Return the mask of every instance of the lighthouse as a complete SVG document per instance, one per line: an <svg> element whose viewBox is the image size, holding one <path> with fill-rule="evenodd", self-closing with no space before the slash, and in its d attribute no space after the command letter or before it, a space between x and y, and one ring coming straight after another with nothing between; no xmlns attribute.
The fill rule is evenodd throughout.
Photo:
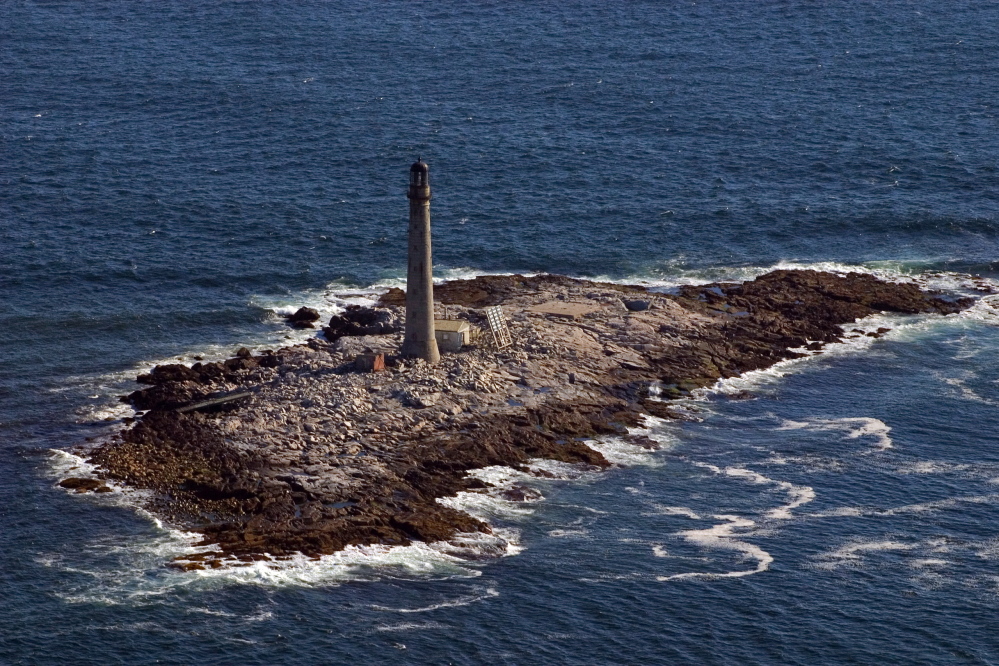
<svg viewBox="0 0 999 666"><path fill-rule="evenodd" d="M430 219L430 202L431 196L428 165L419 159L410 168L410 178L407 196L409 200L408 263L406 298L405 336L401 350L401 356L423 359L429 363L436 363L441 359L435 337L434 321Z"/></svg>

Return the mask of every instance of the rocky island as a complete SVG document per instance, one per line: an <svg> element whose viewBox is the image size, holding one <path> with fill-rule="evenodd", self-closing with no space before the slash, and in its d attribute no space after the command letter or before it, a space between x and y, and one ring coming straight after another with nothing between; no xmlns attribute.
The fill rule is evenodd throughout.
<svg viewBox="0 0 999 666"><path fill-rule="evenodd" d="M173 524L198 533L218 550L173 564L185 568L199 568L300 552L314 557L355 544L403 544L447 540L462 532L489 531L490 526L437 500L459 492L488 490L468 471L495 464L524 469L531 459L546 458L596 469L610 465L586 440L613 432L649 448L656 443L627 432L647 414L676 419L669 401L720 380L819 350L823 345L857 335L881 336L887 329L865 331L853 323L876 312L951 314L969 306L972 300L923 291L914 285L884 282L866 274L779 270L747 282L682 287L673 294L557 276L487 276L435 286L435 305L452 319L467 321L474 338L457 352L444 352L438 364L396 356L403 339L404 293L396 289L383 294L375 308L353 306L333 317L320 336L303 345L253 355L245 349L227 361L157 367L137 380L148 386L125 397L140 415L126 430L86 452L102 480L68 478L61 483L80 492L108 490L103 480L145 490L149 509ZM483 309L498 305L508 323L513 343L498 349L491 338ZM380 353L385 366L360 362Z"/></svg>

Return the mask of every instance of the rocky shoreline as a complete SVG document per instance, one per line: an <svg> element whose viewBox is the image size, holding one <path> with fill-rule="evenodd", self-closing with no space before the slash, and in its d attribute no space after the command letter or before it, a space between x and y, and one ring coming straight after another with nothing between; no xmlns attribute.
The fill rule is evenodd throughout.
<svg viewBox="0 0 999 666"><path fill-rule="evenodd" d="M851 335L881 336L885 331L844 330L857 320L878 312L951 314L972 305L972 299L925 292L913 285L883 282L867 274L782 270L745 282L683 287L670 296L635 287L552 276L490 276L446 283L435 288L435 298L451 318L466 319L480 335L460 352L447 353L436 366L394 357L401 341L403 292L390 289L375 308L354 307L337 316L310 343L253 356L246 349L225 362L159 366L137 380L149 386L125 397L141 414L126 430L86 452L101 478L148 491L148 509L175 525L201 534L219 550L172 563L187 570L300 552L315 557L358 544L400 545L447 540L462 532L490 531L488 524L436 501L463 491L486 491L487 485L467 472L494 464L524 469L533 458L547 458L599 470L610 463L586 444L587 438L612 432L649 448L656 443L627 433L646 414L678 419L668 400L748 371L762 369ZM514 338L513 346L495 350L487 331L483 307L501 306ZM370 352L386 353L385 371L359 372L354 358ZM102 481L70 478L61 483L79 492L107 492ZM515 488L509 499L524 499Z"/></svg>

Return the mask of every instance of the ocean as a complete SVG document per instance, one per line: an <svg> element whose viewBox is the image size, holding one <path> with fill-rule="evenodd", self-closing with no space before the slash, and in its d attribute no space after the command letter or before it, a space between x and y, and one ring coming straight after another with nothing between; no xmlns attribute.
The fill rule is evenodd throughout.
<svg viewBox="0 0 999 666"><path fill-rule="evenodd" d="M594 2L162 2L8 0L0 9L0 664L995 664L999 662L999 300L986 294L999 286L999 4L961 0ZM116 432L131 411L118 400L152 364L224 358L243 345L257 350L307 339L283 325L280 315L309 304L327 316L405 280L406 172L418 155L431 165L435 273L441 280L491 273L555 273L670 289L682 284L754 277L778 266L857 271L982 296L973 308L956 316L878 317L864 325L891 327L884 339L850 338L817 355L725 382L682 403L691 421L647 421L643 431L664 447L653 453L611 438L594 442L616 465L596 475L546 462L555 479L538 479L500 468L475 472L497 483L528 482L544 497L519 504L480 494L447 500L491 522L509 546L468 543L464 557L441 545L354 548L333 556L182 574L163 565L193 548L192 537L138 509L134 491L78 496L56 486L61 476L88 471L69 448Z"/></svg>

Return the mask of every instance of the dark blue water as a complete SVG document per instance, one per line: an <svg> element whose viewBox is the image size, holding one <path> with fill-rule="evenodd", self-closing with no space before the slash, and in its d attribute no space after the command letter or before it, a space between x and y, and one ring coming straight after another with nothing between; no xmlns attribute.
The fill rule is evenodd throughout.
<svg viewBox="0 0 999 666"><path fill-rule="evenodd" d="M471 564L427 548L206 575L170 573L161 565L188 543L121 496L82 499L53 487L58 473L77 463L52 451L114 430L126 412L115 404L138 369L165 358L222 355L245 343L273 345L289 339L275 313L305 303L331 312L357 291L394 283L404 274L405 170L418 154L432 165L435 258L441 278L488 272L553 272L662 285L755 275L774 265L850 267L966 288L966 272L999 280L999 122L999 5L967 2L560 3L556 5L379 2L70 3L11 1L0 4L0 623L0 662L9 663L622 663L999 663L999 586L996 309L982 301L969 316L902 322L884 341L850 347L750 381L757 401L697 401L701 423L652 427L668 448L657 454L617 451L622 466L598 477L538 483L547 500L528 506L480 506L523 550L509 557Z"/></svg>

